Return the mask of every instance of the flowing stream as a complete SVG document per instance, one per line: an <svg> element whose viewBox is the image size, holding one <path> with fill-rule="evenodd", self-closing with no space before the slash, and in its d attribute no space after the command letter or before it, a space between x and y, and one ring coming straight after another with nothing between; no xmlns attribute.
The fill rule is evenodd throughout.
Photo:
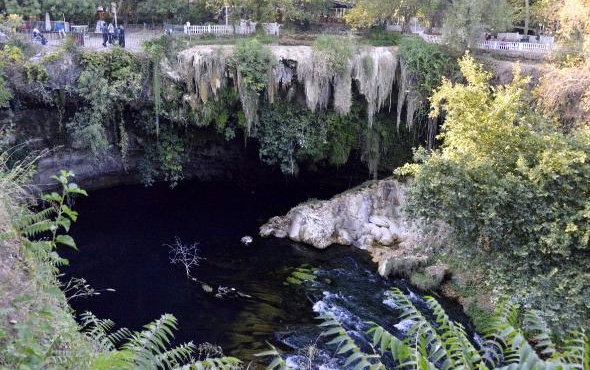
<svg viewBox="0 0 590 370"><path fill-rule="evenodd" d="M256 236L258 227L271 216L282 214L300 202L310 198L328 198L345 189L293 182L280 182L246 191L230 184L187 182L172 190L160 184L150 188L139 186L124 186L91 192L90 197L78 200L75 205L81 216L72 231L80 252L62 251L72 265L65 270L65 278L84 277L101 295L74 299L71 303L78 314L88 309L101 318L110 318L117 324L134 330L166 313L175 314L180 324L175 336L175 344L189 341L222 345L225 354L252 361L254 354L267 349L267 341L276 345L287 354L288 363L295 368L342 369L343 359L333 355L333 350L326 345L315 317L322 313L331 312L338 317L349 333L361 343L366 343L364 332L368 327L365 321L375 321L397 334L403 335L408 323L401 322L387 295L390 288L396 286L406 289L418 306L422 306L421 299L408 288L403 280L383 279L376 274L376 269L363 251L351 247L335 246L322 251L300 244L278 239L263 239ZM207 286L187 278L183 267L169 263L169 248L165 245L174 243L176 237L186 244L199 243L200 255L205 259L191 274ZM316 280L307 288L285 283L295 268L305 264L318 268ZM251 235L255 240L250 246L243 245L239 240L245 235Z"/></svg>

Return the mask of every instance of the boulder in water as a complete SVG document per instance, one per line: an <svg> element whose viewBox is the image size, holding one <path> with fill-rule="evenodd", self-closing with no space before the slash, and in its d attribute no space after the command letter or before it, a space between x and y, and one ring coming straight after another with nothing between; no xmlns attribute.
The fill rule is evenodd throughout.
<svg viewBox="0 0 590 370"><path fill-rule="evenodd" d="M285 216L272 218L269 222L261 227L260 234L264 236L287 237L292 240L309 244L319 249L324 249L333 244L348 245L353 245L362 249L368 249L375 246L396 246L403 243L413 244L417 231L414 224L406 218L401 209L405 195L405 185L394 179L388 179L377 182L346 192L327 201L313 202L306 203L294 208Z"/></svg>
<svg viewBox="0 0 590 370"><path fill-rule="evenodd" d="M369 183L336 196L328 201L307 202L294 208L284 216L274 217L261 227L260 236L286 237L294 241L308 244L322 250L332 245L350 245L369 251L379 266L379 272L382 276L395 275L408 275L417 269L427 267L428 254L422 248L445 242L445 235L423 234L421 225L414 220L407 217L403 209L405 202L406 185L393 178ZM446 270L440 266L428 270L433 280L440 281Z"/></svg>

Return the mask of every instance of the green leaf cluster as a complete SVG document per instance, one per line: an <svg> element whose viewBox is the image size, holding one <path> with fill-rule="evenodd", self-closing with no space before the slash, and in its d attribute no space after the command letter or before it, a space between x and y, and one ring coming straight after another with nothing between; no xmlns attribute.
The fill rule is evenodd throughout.
<svg viewBox="0 0 590 370"><path fill-rule="evenodd" d="M139 101L142 94L144 81L141 63L132 54L116 47L112 52L104 53L85 53L80 55L80 62L83 68L78 81L77 92L82 99L84 104L80 107L72 119L66 126L74 141L74 146L80 148L89 148L97 160L110 147L107 138L107 129L112 126L120 127L115 121L123 122L124 106ZM114 130L116 139L118 130Z"/></svg>
<svg viewBox="0 0 590 370"><path fill-rule="evenodd" d="M316 281L317 277L314 273L317 269L305 264L296 268L287 278L283 284L286 285L301 285L305 283Z"/></svg>
<svg viewBox="0 0 590 370"><path fill-rule="evenodd" d="M343 117L334 112L327 111L319 112L312 112L295 104L293 104L280 100L272 104L263 104L260 110L260 121L256 136L260 144L259 154L262 161L270 165L279 165L284 174L297 174L299 170L299 162L316 163L326 160L333 165L339 166L347 162L352 151L359 146L361 126L356 119L362 120L360 113Z"/></svg>
<svg viewBox="0 0 590 370"><path fill-rule="evenodd" d="M319 58L325 63L329 71L339 76L344 75L347 71L349 62L356 50L356 45L351 38L345 37L326 36L322 35L315 40L312 46L314 54L314 57Z"/></svg>
<svg viewBox="0 0 590 370"><path fill-rule="evenodd" d="M417 37L403 37L399 43L399 53L403 62L410 73L416 79L415 84L421 96L427 97L437 88L441 85L443 76L453 80L457 77L459 71L457 62L444 48L437 44L427 42Z"/></svg>
<svg viewBox="0 0 590 370"><path fill-rule="evenodd" d="M269 75L268 71L275 66L277 62L271 51L263 46L257 38L249 38L237 43L232 56L233 67L235 68L241 79L241 83L245 85L250 90L259 95L265 89L269 82Z"/></svg>
<svg viewBox="0 0 590 370"><path fill-rule="evenodd" d="M590 237L590 167L587 161L590 154L590 132L584 129L568 134L562 133L554 122L547 121L534 111L525 95L528 79L521 76L517 67L513 83L503 86L490 85L491 75L467 55L459 62L467 83L454 84L446 79L431 99L434 117L443 112L445 119L440 137L444 142L440 150L428 153L419 149L415 154L416 163L398 172L415 177L409 189L407 210L412 215L430 220L442 220L451 226L461 248L488 261L491 266L483 268L499 290L541 304L548 315L566 314L570 320L559 325L575 325L574 318L588 322L590 284L587 269Z"/></svg>

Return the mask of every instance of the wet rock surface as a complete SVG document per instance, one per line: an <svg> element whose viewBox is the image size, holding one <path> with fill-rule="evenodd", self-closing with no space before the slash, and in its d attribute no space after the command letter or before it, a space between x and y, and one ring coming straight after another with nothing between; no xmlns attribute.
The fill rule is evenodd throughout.
<svg viewBox="0 0 590 370"><path fill-rule="evenodd" d="M436 265L428 266L432 251L431 244L443 242L444 235L437 235L436 239L429 235L423 235L420 226L406 216L403 210L407 185L392 178L365 184L334 197L326 201L311 201L295 207L285 215L272 218L260 228L260 235L264 237L272 236L308 244L322 250L332 245L350 245L368 251L378 266L378 271L381 276L398 275L408 276L420 269L433 281L442 282L448 267Z"/></svg>

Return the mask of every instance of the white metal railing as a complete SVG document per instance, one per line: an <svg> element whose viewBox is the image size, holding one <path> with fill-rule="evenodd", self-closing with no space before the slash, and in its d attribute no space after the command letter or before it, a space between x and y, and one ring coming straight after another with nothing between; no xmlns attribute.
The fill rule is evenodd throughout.
<svg viewBox="0 0 590 370"><path fill-rule="evenodd" d="M234 30L233 26L217 25L207 25L203 26L185 26L184 30L185 34L200 35L207 34L226 35L234 34Z"/></svg>
<svg viewBox="0 0 590 370"><path fill-rule="evenodd" d="M223 36L236 34L239 35L249 35L256 32L257 23L253 22L243 21L236 25L197 25L195 26L187 24L182 26L185 34L194 35L199 35L210 34ZM277 23L262 23L261 26L264 31L269 35L278 36L280 35L280 29L281 25ZM172 25L168 28L172 29Z"/></svg>
<svg viewBox="0 0 590 370"><path fill-rule="evenodd" d="M443 42L442 37L439 35L430 35L422 33L418 35L426 41L430 43L442 44Z"/></svg>
<svg viewBox="0 0 590 370"><path fill-rule="evenodd" d="M235 33L241 35L247 35L255 33L257 24L256 22L242 21L238 24L239 25L234 26L235 30Z"/></svg>
<svg viewBox="0 0 590 370"><path fill-rule="evenodd" d="M266 33L273 36L277 36L277 38L280 34L280 29L281 25L275 22L276 23L262 23L262 26Z"/></svg>
<svg viewBox="0 0 590 370"><path fill-rule="evenodd" d="M550 52L553 48L553 44L549 43L514 42L506 41L496 41L485 41L477 43L476 47L480 49L496 50L517 51L544 53ZM439 35L430 35L419 32L419 36L426 41L430 43L443 44L443 38Z"/></svg>
<svg viewBox="0 0 590 370"><path fill-rule="evenodd" d="M518 51L535 52L539 52L543 53L550 52L553 48L552 44L521 42L494 41L485 41L477 44L478 48L483 49L499 50Z"/></svg>

